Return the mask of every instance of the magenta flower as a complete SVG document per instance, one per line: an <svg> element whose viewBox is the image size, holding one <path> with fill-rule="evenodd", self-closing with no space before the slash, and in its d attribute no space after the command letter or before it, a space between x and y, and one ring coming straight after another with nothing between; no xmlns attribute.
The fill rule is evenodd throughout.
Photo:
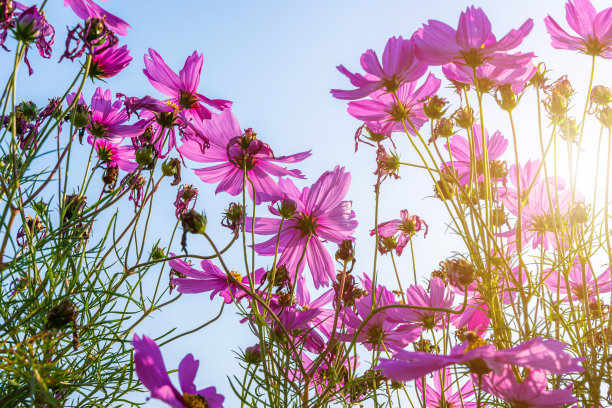
<svg viewBox="0 0 612 408"><path fill-rule="evenodd" d="M460 135L453 135L446 144L446 149L450 151L453 157L452 164L450 161L445 163L442 168L454 168L457 172L459 182L463 185L468 184L470 180L471 165L470 156L471 158L470 143L466 138ZM491 137L485 128L485 135L486 147L488 154L489 165L491 168L491 163L500 158L505 151L508 145L508 140L497 130ZM472 130L476 167L475 171L478 182L484 180L484 150L482 145L481 128L479 125L474 125ZM496 173L491 170L490 175L491 179L501 178ZM505 178L505 171L503 175Z"/></svg>
<svg viewBox="0 0 612 408"><path fill-rule="evenodd" d="M395 309L390 309L385 311L376 313L361 329L361 331L357 334L356 341L364 345L367 350L382 350L387 349L396 351L401 350L409 344L417 340L421 334L421 328L413 324L401 324L390 318L390 313ZM344 309L344 317L343 321L346 327L346 333L338 334L338 338L343 341L351 342L366 318L372 310L372 297L370 295L360 298L355 304L355 311L349 308ZM377 297L378 303L378 307L394 303L387 303L390 299L383 297Z"/></svg>
<svg viewBox="0 0 612 408"><path fill-rule="evenodd" d="M279 249L282 253L277 264L285 266L293 276L299 275L307 262L313 277L315 288L329 285L329 280L335 279L335 268L331 257L323 245L324 240L339 244L346 239L352 239L351 235L355 230L357 223L351 201L342 201L348 191L350 183L350 173L346 172L343 167L336 166L334 170L325 172L310 188L305 188L300 192L290 180L279 180L279 186L288 198L295 202L297 211L293 217L284 221L280 234ZM274 235L269 240L254 246L260 255L274 256L276 248L276 242L281 220L277 218L255 218L255 234ZM247 232L251 232L251 220L247 218L246 225ZM281 216L276 208L268 207L275 216Z"/></svg>
<svg viewBox="0 0 612 408"><path fill-rule="evenodd" d="M458 329L463 329L466 331L472 331L476 333L480 336L484 336L490 323L490 319L488 315L488 306L482 297L478 292L474 291L468 293L467 307L462 314L457 314L451 315L451 324ZM454 310L459 310L463 305L458 305Z"/></svg>
<svg viewBox="0 0 612 408"><path fill-rule="evenodd" d="M216 393L216 388L212 386L198 391L194 383L200 361L194 359L193 354L187 354L179 364L178 373L182 394L174 387L167 373L161 352L155 341L145 335L140 338L135 334L133 340L135 369L141 383L151 392L151 398L159 399L174 408L189 408L201 406L209 408L221 408L225 397Z"/></svg>
<svg viewBox="0 0 612 408"><path fill-rule="evenodd" d="M103 138L114 144L119 144L127 137L135 137L142 133L142 127L135 125L126 125L128 117L125 109L122 109L122 102L117 99L114 103L111 90L104 91L99 86L95 91L89 108L91 112L91 121L86 127L89 134L95 138ZM71 104L74 94L73 94L67 96L67 102Z"/></svg>
<svg viewBox="0 0 612 408"><path fill-rule="evenodd" d="M416 306L442 308L448 309L452 306L455 294L453 290L445 285L444 281L438 277L434 277L429 282L429 294L421 285L411 285L406 291L406 304ZM398 308L389 310L390 320L401 323L417 324L425 329L429 329L447 327L448 322L444 321L446 313L436 311Z"/></svg>
<svg viewBox="0 0 612 408"><path fill-rule="evenodd" d="M116 44L110 47L96 47L93 52L90 73L91 76L99 79L112 77L116 75L129 65L132 60L126 45L119 48Z"/></svg>
<svg viewBox="0 0 612 408"><path fill-rule="evenodd" d="M358 89L344 90L335 89L331 90L332 96L339 99L352 100L361 99L378 90L384 90L388 92L393 92L398 90L403 83L415 81L426 73L427 66L415 58L412 39L404 39L400 37L392 37L388 40L383 55L382 66L374 50L367 50L361 57L361 66L366 72L365 76L357 73L353 74L342 65L336 67L340 72L349 78L351 84Z"/></svg>
<svg viewBox="0 0 612 408"><path fill-rule="evenodd" d="M201 120L211 118L211 111L202 104L202 102L220 111L230 108L232 104L230 101L218 99L210 99L198 93L197 90L200 82L200 78L203 62L203 54L198 54L196 51L186 59L185 64L183 68L178 75L172 70L168 66L160 55L154 49L149 49L149 54L145 54L144 58L145 68L143 71L149 80L153 87L165 95L170 96L174 102L178 104L188 112L195 113Z"/></svg>
<svg viewBox="0 0 612 408"><path fill-rule="evenodd" d="M466 11L461 13L457 30L444 23L436 20L431 20L414 34L415 52L420 60L429 65L443 65L450 62L454 62L476 68L486 62L496 66L511 68L520 67L533 57L533 53L523 54L507 54L506 52L517 47L530 32L533 26L533 22L530 18L518 29L513 29L498 41L491 29L491 23L482 9L471 6Z"/></svg>
<svg viewBox="0 0 612 408"><path fill-rule="evenodd" d="M572 385L562 390L559 389L547 390L547 381L546 374L539 370L531 371L518 385L513 371L510 367L506 366L500 374L492 373L482 377L482 390L497 397L511 406L535 408L560 408L577 401L572 395Z"/></svg>
<svg viewBox="0 0 612 408"><path fill-rule="evenodd" d="M352 116L365 122L368 127L377 128L377 132L388 136L393 132L404 132L403 121L409 133L414 135L415 131L410 123L417 129L429 120L423 111L423 100L437 92L442 82L430 73L423 85L416 90L416 81L409 81L400 86L397 92L401 107L397 102L393 94L380 90L374 92L370 95L371 99L349 102L348 113Z"/></svg>
<svg viewBox="0 0 612 408"><path fill-rule="evenodd" d="M555 188L553 177L548 180L534 180L539 162L527 162L520 172L521 176L521 190L523 197L529 186L533 185L529 191L528 199L523 201L522 214L521 242L523 246L531 242L533 250L541 244L544 249L555 248L559 245L565 246L568 239L562 232L565 221L562 215L567 213L571 202L571 191L565 188L564 180L559 179ZM519 201L517 201L515 168L513 164L508 172L510 179L510 185L502 198L505 206L512 214L517 214ZM508 238L511 248L515 248L516 228L498 234ZM549 199L548 191L555 192ZM580 196L576 197L580 201Z"/></svg>
<svg viewBox="0 0 612 408"><path fill-rule="evenodd" d="M380 237L389 238L393 237L396 241L395 249L398 256L402 254L403 250L413 236L424 228L425 229L424 236L425 238L428 231L428 227L424 220L417 216L408 214L410 213L405 209L400 212L401 219L396 219L378 224L378 233ZM373 236L376 234L376 230L372 230L369 235Z"/></svg>
<svg viewBox="0 0 612 408"><path fill-rule="evenodd" d="M477 403L473 400L474 388L472 381L468 380L458 391L453 393L453 388L458 387L452 377L449 369L444 369L434 373L433 372L434 388L425 383L425 401L427 407L436 408L477 408ZM422 379L416 379L416 388L423 396L423 388Z"/></svg>
<svg viewBox="0 0 612 408"><path fill-rule="evenodd" d="M112 167L116 166L120 169L129 172L133 171L139 166L135 161L135 150L130 146L121 146L104 139L96 139L94 143L94 148L100 161Z"/></svg>
<svg viewBox="0 0 612 408"><path fill-rule="evenodd" d="M87 20L91 18L96 18L103 19L106 26L115 33L123 36L127 35L127 29L132 27L130 25L118 17L108 12L95 3L94 0L64 0L64 7L69 6L78 17L84 20Z"/></svg>
<svg viewBox="0 0 612 408"><path fill-rule="evenodd" d="M552 47L559 49L576 50L588 55L597 56L601 56L608 59L612 57L612 8L608 8L598 13L589 0L570 0L565 4L566 12L566 20L570 26L578 36L569 35L549 14L544 20L548 32L552 40Z"/></svg>
<svg viewBox="0 0 612 408"><path fill-rule="evenodd" d="M476 69L476 77L478 81L479 90L482 92L488 92L491 90L496 90L503 85L511 85L516 94L520 93L533 75L537 72L537 68L529 59L523 66L515 68L508 68L497 66L487 63L480 66ZM474 85L474 76L473 69L464 65L456 63L450 63L442 66L442 71L446 78L458 85Z"/></svg>
<svg viewBox="0 0 612 408"><path fill-rule="evenodd" d="M212 166L194 170L195 174L203 181L207 183L219 183L216 189L216 193L223 191L234 196L243 192L244 168L247 170L246 175L253 184L255 192L255 200L256 204L266 201L272 201L282 197L282 192L271 176L281 177L288 176L299 178L305 178L298 169L289 169L281 164L299 163L311 155L310 151L287 156L275 156L271 148L257 138L255 134L250 128L243 132L237 120L230 110L225 110L219 115L213 115L210 120L202 121L195 119L190 126L197 133L195 137L187 139L183 145L178 149L183 156L191 160L202 163L219 163ZM248 179L245 186L253 198L253 189ZM209 142L210 146L204 154L204 142Z"/></svg>
<svg viewBox="0 0 612 408"><path fill-rule="evenodd" d="M574 301L584 301L586 297L588 303L597 300L597 294L608 293L611 291L610 273L609 268L596 277L587 261L584 265L584 271L579 259L576 259L571 267L568 275L569 287L569 291ZM568 290L563 274L558 281L558 271L549 269L542 272L545 277L544 282L552 293L556 294L558 288L561 295L567 296ZM567 301L567 297L563 300Z"/></svg>
<svg viewBox="0 0 612 408"><path fill-rule="evenodd" d="M223 272L209 260L201 260L202 271L194 268L186 262L180 259L169 260L169 264L177 277L171 278L171 285L176 286L179 293L196 293L211 292L210 300L212 300L216 294L224 298L225 303L231 303L243 298L248 295L237 285L230 280L227 274ZM238 281L248 288L250 287L248 276L241 276L236 270L229 273ZM265 273L265 269L261 268L254 272L253 279L255 284L260 284ZM170 256L176 256L171 253Z"/></svg>
<svg viewBox="0 0 612 408"><path fill-rule="evenodd" d="M524 367L533 370L539 369L552 374L561 374L584 370L577 364L585 358L575 358L565 351L566 344L554 339L543 339L539 337L527 341L515 347L497 351L493 345L478 346L471 348L467 341L451 350L451 355L439 355L422 352L399 351L394 354L394 360L382 359L378 367L388 379L399 381L406 381L415 380L429 373L454 364L466 364L472 373L482 375L492 371L498 374L502 373L505 366L511 364Z"/></svg>

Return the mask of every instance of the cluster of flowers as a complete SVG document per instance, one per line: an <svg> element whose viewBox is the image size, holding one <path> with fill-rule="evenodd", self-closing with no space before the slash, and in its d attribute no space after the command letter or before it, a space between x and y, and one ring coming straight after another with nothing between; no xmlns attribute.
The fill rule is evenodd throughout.
<svg viewBox="0 0 612 408"><path fill-rule="evenodd" d="M377 147L377 187L390 176L397 178L400 162L396 153L388 154L383 144L399 131L424 141L419 130L430 121L432 144L445 137L448 156L437 169L436 195L445 202L457 197L474 215L484 210L497 238L505 239L502 248L492 249L481 267L460 256L444 261L425 286L414 283L405 290L392 291L364 273L359 282L353 275L356 216L346 198L352 176L340 165L322 174L310 187L298 188L293 180L306 178L300 170L286 167L307 159L310 151L280 157L250 129L242 129L231 111L232 101L208 98L198 91L204 55L193 52L177 75L153 48L144 57L144 74L154 88L169 99L128 96L97 88L89 104L73 95L66 98L73 111L67 118L97 153L105 184L115 187L121 169L138 206L142 183L133 182L133 176L159 159L166 159L161 170L178 184L184 159L196 162L194 173L203 181L232 196L248 193L254 205L267 203L270 216L250 218L241 204L231 204L224 223L233 233L272 236L252 247L257 254L273 258L272 268L240 272L228 269L222 259L201 261L201 270L171 253L171 288L186 294L210 292L211 299L218 295L227 303L244 303L251 312L244 321L256 331L269 326L276 346L287 349L298 365L287 368L290 377L323 394L337 392L351 402L358 402L384 378L400 383L415 380L427 406L477 406L477 388L516 406L551 407L576 402L571 385L549 389L547 376L580 372L582 357L574 357L560 340L536 336L517 343L493 334L491 304L514 305L528 279L533 287L546 287L559 303L583 302L586 308L598 308L599 294L611 291L610 268L597 275L589 261L572 256L569 274L562 279L554 269L543 269L536 280L521 263L513 267L513 254L529 246L540 251L569 251L576 228L588 221L588 209L583 198L561 179L544 176L539 159L508 167L503 158L509 142L498 130L491 135L474 117L474 110L467 104L447 117L446 100L436 95L442 82L430 72L420 86L418 82L432 66L442 66L442 72L465 100L472 87L480 97L491 92L502 109L511 113L528 84L545 91L550 120L571 134L568 107L573 90L565 78L548 85L543 71L533 63L534 53L511 53L533 29L532 19L498 40L484 11L472 6L460 15L457 29L432 19L409 38L395 37L388 40L381 61L371 49L360 57L364 75L338 67L355 88L350 90L331 90L335 98L349 100L348 113L364 123L355 139ZM118 74L132 61L126 46L119 47L116 35L126 35L129 25L89 0L64 0L85 23L71 30L63 58L75 59L86 53L90 77L107 78ZM171 383L158 346L148 336L133 337L135 369L141 382L155 397L174 407L221 407L224 399L213 386L199 391L193 383L199 363L189 354L180 363L178 372L182 393ZM568 1L567 21L580 37L568 35L550 16L544 21L556 48L573 49L592 56L612 57L612 8L597 13L587 0ZM49 57L54 31L35 6L28 8L16 2L4 2L0 11L0 46L11 29L24 44L35 43L42 56ZM370 232L380 253L400 256L414 235L429 228L423 219L402 209L400 218L383 222ZM327 373L340 366L347 377L360 363L347 352L356 343L389 357L380 359L361 388L343 389L348 380ZM194 210L197 189L186 185L178 188L175 211L186 232L205 234L205 219ZM56 112L57 100L40 112L28 102L19 106L19 133L22 147L34 142L40 121ZM591 95L599 121L612 127L609 89L595 87ZM448 333L452 326L457 330L458 343L447 353L440 353L427 337ZM248 349L249 363L258 364L265 354L260 345ZM451 378L452 365L465 376L463 385ZM311 301L310 278L315 289L332 287ZM434 372L434 388L426 383L425 376ZM339 245L333 258L326 243ZM490 282L499 282L500 288L492 294ZM467 132L467 139L454 130L455 125ZM507 212L518 220L512 229ZM167 158L175 151L181 159Z"/></svg>

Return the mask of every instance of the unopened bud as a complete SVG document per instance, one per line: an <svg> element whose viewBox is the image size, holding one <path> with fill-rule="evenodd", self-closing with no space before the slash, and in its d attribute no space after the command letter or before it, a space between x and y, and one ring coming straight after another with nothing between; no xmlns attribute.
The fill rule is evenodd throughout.
<svg viewBox="0 0 612 408"><path fill-rule="evenodd" d="M604 85L597 85L592 88L590 95L590 101L595 104L601 106L608 106L612 101L612 90Z"/></svg>
<svg viewBox="0 0 612 408"><path fill-rule="evenodd" d="M448 138L454 134L453 125L453 121L449 118L442 118L436 122L434 129L434 133L436 136Z"/></svg>
<svg viewBox="0 0 612 408"><path fill-rule="evenodd" d="M168 177L173 176L178 172L180 171L181 164L179 160L175 158L171 159L163 162L161 167L163 175Z"/></svg>
<svg viewBox="0 0 612 408"><path fill-rule="evenodd" d="M77 104L70 115L70 119L74 127L78 129L87 126L91 122L89 109L81 104Z"/></svg>
<svg viewBox="0 0 612 408"><path fill-rule="evenodd" d="M464 129L471 129L474 123L474 112L472 108L466 106L466 107L458 109L454 112L452 116L458 126Z"/></svg>
<svg viewBox="0 0 612 408"><path fill-rule="evenodd" d="M286 198L282 200L280 205L278 209L279 213L284 219L288 219L292 218L297 210L297 203L290 199Z"/></svg>
<svg viewBox="0 0 612 408"><path fill-rule="evenodd" d="M143 166L147 166L152 163L155 156L154 148L150 145L146 145L137 150L135 154L136 160L137 163Z"/></svg>
<svg viewBox="0 0 612 408"><path fill-rule="evenodd" d="M76 306L66 299L63 299L60 303L53 307L49 313L47 313L47 320L46 329L61 329L67 326L77 318L78 312Z"/></svg>
<svg viewBox="0 0 612 408"><path fill-rule="evenodd" d="M570 212L570 221L575 224L582 224L587 222L589 217L590 209L585 203L581 202L576 202Z"/></svg>
<svg viewBox="0 0 612 408"><path fill-rule="evenodd" d="M602 125L606 128L611 128L612 126L612 109L608 106L602 107L604 108L599 109L596 115L597 118Z"/></svg>
<svg viewBox="0 0 612 408"><path fill-rule="evenodd" d="M44 17L39 12L35 5L22 12L17 19L14 33L17 40L26 43L34 42L42 30L44 23Z"/></svg>
<svg viewBox="0 0 612 408"><path fill-rule="evenodd" d="M497 90L499 94L499 98L496 93L496 100L501 109L511 112L517 105L518 103L514 89L511 84L505 84L500 86L499 86Z"/></svg>
<svg viewBox="0 0 612 408"><path fill-rule="evenodd" d="M259 345L255 345L245 349L244 358L245 362L249 364L258 365L261 361L262 356L261 355L261 351Z"/></svg>
<svg viewBox="0 0 612 408"><path fill-rule="evenodd" d="M491 216L492 216L492 222L494 226L499 227L505 225L507 218L506 214L503 208L499 208L493 209Z"/></svg>
<svg viewBox="0 0 612 408"><path fill-rule="evenodd" d="M180 218L181 220L183 229L187 232L194 234L204 234L206 229L207 219L205 215L201 214L196 211L192 209L181 214Z"/></svg>
<svg viewBox="0 0 612 408"><path fill-rule="evenodd" d="M338 261L350 262L350 261L354 260L354 254L355 256L352 240L348 239L344 239L340 244L338 249L335 254L335 259Z"/></svg>
<svg viewBox="0 0 612 408"><path fill-rule="evenodd" d="M445 114L446 110L444 107L448 102L443 98L438 97L437 94L429 97L424 101L423 106L423 110L426 116L431 119L439 119Z"/></svg>

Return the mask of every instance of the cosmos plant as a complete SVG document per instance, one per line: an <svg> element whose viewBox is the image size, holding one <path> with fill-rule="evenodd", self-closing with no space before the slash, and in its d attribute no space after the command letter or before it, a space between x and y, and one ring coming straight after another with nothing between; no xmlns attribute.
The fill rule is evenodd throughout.
<svg viewBox="0 0 612 408"><path fill-rule="evenodd" d="M384 406L441 407L612 407L612 358L610 182L612 171L612 90L605 84L593 84L595 65L612 56L612 8L597 11L589 0L567 0L565 19L555 13L538 22L528 18L501 36L482 9L470 6L458 16L458 23L432 20L388 39L379 52L369 49L360 56L361 73L338 64L337 88L330 92L355 120L355 151L362 166L371 166L372 206L352 202L364 182L354 183L350 167L332 163L318 175L304 171L312 151L287 152L262 130L242 127L232 108L241 102L215 98L200 87L206 49L192 51L178 72L153 47L146 51L139 95L127 95L112 85L134 58L124 41L132 26L91 0L64 0L76 20L65 36L63 54L53 54L56 32L42 5L0 1L0 50L15 61L2 96L0 130L0 407L142 406L151 398L172 408ZM35 49L44 58L80 64L79 72L65 92L46 101L17 101L16 77L22 65L37 73L27 54ZM522 42L538 24L549 32L552 47L590 66L588 88L576 90L566 74L553 79L535 50L523 50ZM175 304L198 327L183 333L165 325L151 325L147 333L139 326ZM211 338L220 337L236 352L237 367L214 367ZM250 346L242 349L213 324L221 317L250 331ZM420 250L452 235L456 246L439 260ZM412 182L409 196L397 194L403 180L427 179L432 188L422 192ZM528 130L518 132L522 106L538 117ZM585 138L598 127L597 154L591 160ZM220 309L214 318L203 323L196 312L212 305ZM227 204L223 214L205 213L213 199ZM174 342L184 350L178 358L163 347ZM431 211L421 215L415 203L423 198ZM355 209L372 210L369 226ZM382 216L381 203L392 207L395 216ZM200 331L203 341L188 343L184 340ZM157 203L170 197L169 212ZM90 80L96 85L90 94L84 85ZM227 375L227 385L212 381ZM495 121L482 112L498 112ZM182 344L199 344L188 351Z"/></svg>

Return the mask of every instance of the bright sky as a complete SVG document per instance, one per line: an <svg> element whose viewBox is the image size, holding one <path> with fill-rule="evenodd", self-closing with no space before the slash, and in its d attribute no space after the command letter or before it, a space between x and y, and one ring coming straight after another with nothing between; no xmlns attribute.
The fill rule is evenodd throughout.
<svg viewBox="0 0 612 408"><path fill-rule="evenodd" d="M488 15L498 38L532 17L536 27L521 47L520 51L534 51L554 72L551 79L567 72L580 94L574 104L583 107L590 57L552 49L542 19L548 12L565 27L563 2L559 0L476 1L472 3L456 0L421 1L361 0L291 2L287 1L222 1L112 0L102 5L131 24L133 28L121 42L127 44L135 61L123 73L107 82L112 91L136 96L150 95L161 97L142 75L142 57L149 47L156 49L171 67L178 71L194 49L204 53L204 67L200 91L207 97L234 100L233 110L243 128L251 127L280 155L312 149L313 156L300 166L312 183L323 172L339 164L346 165L354 177L350 194L360 223L357 233L358 263L354 271L371 273L373 242L368 233L373 223L374 149L364 145L354 154L353 135L360 123L347 114L345 102L333 99L329 93L330 88L350 88L348 81L334 67L344 63L351 71L358 70L360 54L370 47L381 55L386 39L394 34L408 37L428 19L438 19L455 27L461 10L471 4L482 7ZM429 223L430 234L426 239L415 239L419 275L426 278L441 260L462 249L446 230L447 219L439 202L432 198L432 186L426 174L413 169L403 168L400 181L388 183L382 190L381 219L396 218L403 207L423 218ZM226 396L226 407L236 406L225 376L240 375L232 350L254 344L254 338L246 327L240 325L232 307L228 307L222 319L204 330L163 347L167 368L176 368L184 353L191 352L201 362L196 384L201 388L213 385ZM210 301L206 294L187 296L146 321L135 331L155 337L176 326L179 332L194 328L215 315L221 304L220 297ZM23 75L18 79L23 97L42 103L61 92L71 79L65 73L78 71L78 64L47 62L34 55L32 61L36 73L31 79ZM197 208L207 211L210 228L220 245L228 241L229 233L217 227L221 212L233 199L224 194L214 197L214 187L205 185L186 170L183 182L195 184L201 190ZM156 200L156 216L149 244L157 237L168 237L175 220L172 205L176 193L167 186ZM66 25L72 26L77 20L68 9L62 9L58 0L46 14L57 30L54 60L62 54ZM528 150L537 137L531 107L517 110L521 146ZM490 115L489 130L495 130L492 122L510 138L508 120L495 107ZM398 134L397 139L403 161L417 161L404 137ZM211 249L191 239L190 251L208 255ZM411 283L411 261L406 258L400 263L407 283ZM387 259L382 261L380 271L385 281L393 282ZM603 80L601 73L611 68L610 63L598 63L595 85ZM241 266L241 258L235 252L228 263ZM597 10L610 5L606 0L593 1ZM93 90L99 83L86 88L85 99L89 101ZM270 259L260 259L260 266L271 265ZM151 400L149 407L164 406ZM161 284L168 284L166 271ZM145 394L133 397L145 401ZM173 251L179 252L178 239ZM263 206L258 214L267 212ZM524 159L534 156L524 153Z"/></svg>

